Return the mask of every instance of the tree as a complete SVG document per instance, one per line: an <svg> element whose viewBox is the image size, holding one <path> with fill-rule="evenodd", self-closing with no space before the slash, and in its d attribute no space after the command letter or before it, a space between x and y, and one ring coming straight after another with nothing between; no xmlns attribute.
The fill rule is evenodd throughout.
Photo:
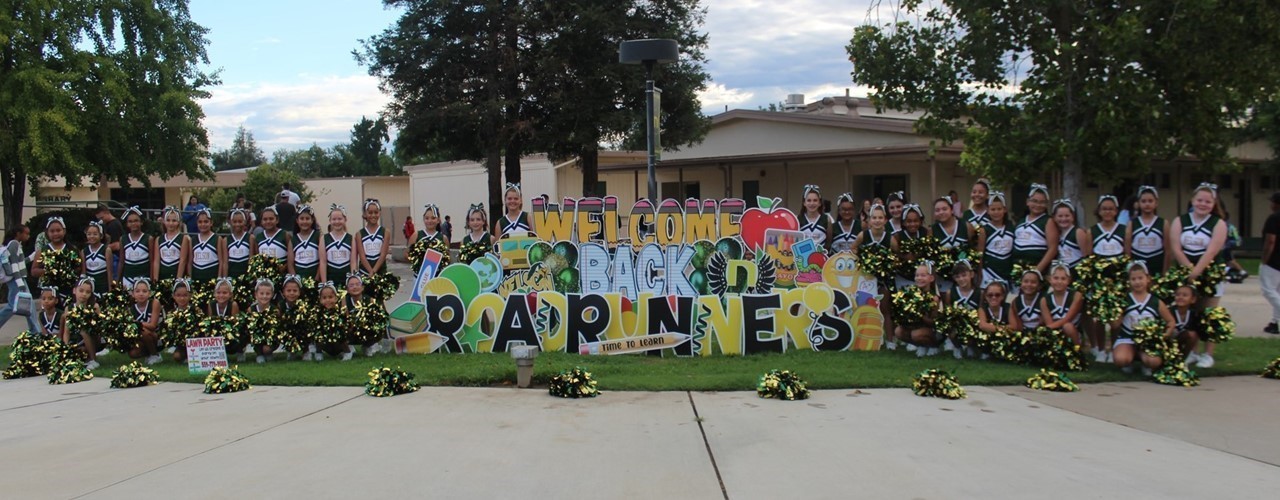
<svg viewBox="0 0 1280 500"><path fill-rule="evenodd" d="M361 120L354 125L351 132L351 139L349 150L353 156L355 164L352 174L362 176L381 174L381 157L386 155L384 145L389 139L388 126L386 120L382 117L372 120L362 116Z"/></svg>
<svg viewBox="0 0 1280 500"><path fill-rule="evenodd" d="M908 0L893 10L892 22L858 27L847 50L854 64L853 81L875 88L872 98L878 108L923 110L916 129L945 143L965 138L966 151L963 163L972 170L1011 183L1042 179L1046 171L1061 170L1065 195L1077 200L1082 180L1138 176L1148 171L1151 158L1196 156L1207 166L1229 165L1228 148L1239 138L1238 125L1259 98L1274 94L1280 75L1280 12L1266 2L1216 0L1173 2L1165 0L1009 2L1002 0L945 0L925 7L920 0ZM880 8L877 1L869 17Z"/></svg>
<svg viewBox="0 0 1280 500"><path fill-rule="evenodd" d="M179 174L198 179L212 178L206 163L208 136L200 122L204 114L196 100L209 96L205 89L217 83L216 76L199 72L198 65L207 63L205 29L190 19L186 0L32 0L5 3L0 9L0 180L6 226L19 224L28 180L62 175L70 185L114 180L125 186L135 179L146 185L151 174L166 179Z"/></svg>
<svg viewBox="0 0 1280 500"><path fill-rule="evenodd" d="M237 128L236 135L230 148L212 154L212 162L216 171L232 170L258 166L264 164L267 160L263 151L257 146L252 133L242 125Z"/></svg>
<svg viewBox="0 0 1280 500"><path fill-rule="evenodd" d="M302 204L314 200L314 195L295 172L270 164L265 164L248 171L244 185L233 188L209 188L196 192L200 199L208 201L210 208L218 212L224 212L229 209L237 194L243 194L246 200L252 202L258 211L267 206L276 204L278 195L284 184L289 184L294 192L298 194Z"/></svg>
<svg viewBox="0 0 1280 500"><path fill-rule="evenodd" d="M346 170L342 155L332 149L323 148L314 143L307 149L292 150L282 149L275 151L269 164L294 173L303 178L311 178L334 177L342 175Z"/></svg>
<svg viewBox="0 0 1280 500"><path fill-rule="evenodd" d="M598 182L598 155L600 144L607 139L622 138L625 146L646 150L644 72L643 67L619 64L615 51L600 50L600 47L618 47L623 40L642 38L672 38L680 44L681 58L677 64L655 66L655 79L661 90L661 137L664 148L670 150L702 140L710 126L709 120L701 114L697 92L704 90L709 76L702 67L707 36L698 32L706 13L697 0L672 0L603 2L580 0L567 0L543 4L536 19L542 26L537 32L551 33L543 43L531 90L544 113L537 129L550 132L535 138L535 142L554 156L579 158L583 176L582 191L584 195L605 195L595 192Z"/></svg>

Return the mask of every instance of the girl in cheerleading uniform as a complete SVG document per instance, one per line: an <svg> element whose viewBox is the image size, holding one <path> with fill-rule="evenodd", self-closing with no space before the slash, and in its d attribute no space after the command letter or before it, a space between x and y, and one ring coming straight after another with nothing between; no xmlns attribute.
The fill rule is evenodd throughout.
<svg viewBox="0 0 1280 500"><path fill-rule="evenodd" d="M856 205L851 194L845 193L839 196L837 202L837 209L838 217L836 223L832 227L832 234L828 251L829 256L844 251L851 251L854 247L857 240L862 231L862 224L857 213Z"/></svg>
<svg viewBox="0 0 1280 500"><path fill-rule="evenodd" d="M1157 214L1159 197L1156 187L1145 185L1138 188L1137 204L1138 208L1137 213L1126 226L1125 235L1125 246L1129 251L1129 257L1133 260L1142 260L1152 273L1162 273L1167 270L1170 259L1166 258L1166 241L1165 236L1168 232L1168 223Z"/></svg>
<svg viewBox="0 0 1280 500"><path fill-rule="evenodd" d="M375 199L366 199L362 206L364 224L359 233L361 251L363 257L360 261L360 266L369 276L386 272L386 258L389 254L390 239L388 231L382 226L380 221L381 209L379 201Z"/></svg>
<svg viewBox="0 0 1280 500"><path fill-rule="evenodd" d="M189 236L184 233L180 213L177 208L171 206L164 209L162 216L163 225L165 231L158 240L156 245L159 259L153 259L153 274L158 280L171 279L189 276L189 264L188 259L191 249L191 242Z"/></svg>
<svg viewBox="0 0 1280 500"><path fill-rule="evenodd" d="M157 328L163 313L159 301L151 298L150 279L143 277L134 279L131 293L134 303L131 308L134 318L140 329L140 337L137 343L129 350L129 357L136 359L146 356L145 361L149 366L160 362L161 358L158 352L158 346Z"/></svg>
<svg viewBox="0 0 1280 500"><path fill-rule="evenodd" d="M902 221L903 212L906 205L905 191L897 191L887 196L886 206L889 216L888 225L891 234L900 231L903 226Z"/></svg>
<svg viewBox="0 0 1280 500"><path fill-rule="evenodd" d="M799 230L814 241L821 249L829 248L831 232L832 219L824 210L819 187L815 185L805 185L803 192L803 209L801 217Z"/></svg>
<svg viewBox="0 0 1280 500"><path fill-rule="evenodd" d="M1041 303L1041 286L1043 282L1042 275L1037 269L1026 269L1020 279L1019 293L1015 298L1013 304L1015 313L1023 330L1032 330L1041 326L1042 320L1040 307Z"/></svg>
<svg viewBox="0 0 1280 500"><path fill-rule="evenodd" d="M987 213L988 219L982 230L985 240L981 265L982 275L981 285L985 290L991 283L1000 282L1008 283L1012 279L1014 235L1014 229L1009 220L1005 196L1003 192L995 191L990 193Z"/></svg>
<svg viewBox="0 0 1280 500"><path fill-rule="evenodd" d="M1218 214L1217 185L1202 183L1192 193L1192 212L1181 216L1170 223L1169 236L1178 238L1177 242L1169 245L1175 264L1190 268L1189 280L1196 280L1212 265L1220 265L1224 262L1221 252L1225 245L1228 231L1227 225ZM1211 368L1215 362L1213 356L1215 344L1207 342L1206 350L1198 356L1197 362L1200 367ZM1223 283L1219 282L1214 296L1201 298L1201 307L1214 307L1218 305L1224 289Z"/></svg>
<svg viewBox="0 0 1280 500"><path fill-rule="evenodd" d="M296 231L292 236L288 265L289 273L305 278L319 279L322 270L326 267L325 252L321 251L322 234L316 228L316 218L313 210L309 205L304 205L299 208L296 220Z"/></svg>
<svg viewBox="0 0 1280 500"><path fill-rule="evenodd" d="M1047 187L1042 184L1032 184L1026 201L1028 213L1014 231L1015 238L1013 247L1014 261L1044 272L1056 255L1058 243L1058 233L1056 224L1048 224L1049 193Z"/></svg>
<svg viewBox="0 0 1280 500"><path fill-rule="evenodd" d="M213 226L210 209L202 209L196 213L196 219L198 231L192 242L190 259L191 267L191 278L198 283L207 283L226 275L225 245L222 237L211 232Z"/></svg>
<svg viewBox="0 0 1280 500"><path fill-rule="evenodd" d="M1041 324L1050 328L1060 330L1077 345L1081 345L1080 320L1084 307L1083 293L1070 289L1071 281L1071 269L1067 264L1061 261L1055 261L1051 264L1049 279L1050 291L1042 297L1040 308L1041 314Z"/></svg>
<svg viewBox="0 0 1280 500"><path fill-rule="evenodd" d="M224 276L238 277L247 273L249 260L256 252L255 238L248 230L248 210L238 209L231 210L229 218L231 229L231 235L223 241L225 249L223 253L226 263Z"/></svg>
<svg viewBox="0 0 1280 500"><path fill-rule="evenodd" d="M1118 332L1113 347L1113 355L1114 363L1127 373L1132 372L1132 362L1140 360L1144 375L1150 376L1152 371L1160 367L1163 362L1160 358L1139 350L1133 340L1133 336L1140 322L1148 318L1160 318L1166 322L1166 335L1174 335L1176 322L1166 305L1149 291L1151 280L1144 263L1137 261L1130 264L1128 270L1130 291L1126 299L1125 308L1120 319L1113 324L1113 330Z"/></svg>
<svg viewBox="0 0 1280 500"><path fill-rule="evenodd" d="M280 263L287 265L288 257L291 253L292 239L290 233L278 227L279 216L274 205L264 208L260 217L261 226L263 230L261 240L257 242L256 253L266 255L276 259Z"/></svg>
<svg viewBox="0 0 1280 500"><path fill-rule="evenodd" d="M504 193L504 199L505 213L500 217L494 218L492 232L495 240L500 239L509 234L531 232L532 228L527 214L522 211L523 199L520 185L516 183L507 183Z"/></svg>
<svg viewBox="0 0 1280 500"><path fill-rule="evenodd" d="M460 262L467 265L492 250L493 246L490 235L485 229L486 225L486 214L482 204L471 204L467 214L467 225L469 230L463 238L460 244L459 253Z"/></svg>
<svg viewBox="0 0 1280 500"><path fill-rule="evenodd" d="M329 222L328 231L323 237L326 267L322 271L319 281L338 280L343 280L348 274L356 272L359 261L363 259L359 245L353 245L354 237L347 232L347 217L344 207L335 204L331 206L328 218Z"/></svg>
<svg viewBox="0 0 1280 500"><path fill-rule="evenodd" d="M126 289L133 290L135 284L139 279L146 278L150 281L154 279L151 260L156 251L154 243L149 236L142 232L143 222L142 212L138 207L134 206L127 209L124 216L125 224L129 232L125 235L121 244L123 256L120 275L122 283Z"/></svg>
<svg viewBox="0 0 1280 500"><path fill-rule="evenodd" d="M1053 204L1051 215L1059 233L1059 240L1057 257L1055 261L1064 264L1070 269L1074 269L1077 264L1092 253L1092 247L1090 233L1086 229L1079 227L1075 209L1072 201L1068 199L1060 199Z"/></svg>
<svg viewBox="0 0 1280 500"><path fill-rule="evenodd" d="M990 183L986 178L979 178L973 185L971 189L971 197L969 207L962 214L961 219L976 228L981 228L989 219L987 212L988 206L989 196L991 192Z"/></svg>
<svg viewBox="0 0 1280 500"><path fill-rule="evenodd" d="M112 260L112 253L109 245L104 242L104 231L101 222L95 220L89 223L85 230L87 244L81 252L81 258L82 266L81 273L93 281L92 287L94 291L104 292L109 290L113 274L113 269L109 264Z"/></svg>

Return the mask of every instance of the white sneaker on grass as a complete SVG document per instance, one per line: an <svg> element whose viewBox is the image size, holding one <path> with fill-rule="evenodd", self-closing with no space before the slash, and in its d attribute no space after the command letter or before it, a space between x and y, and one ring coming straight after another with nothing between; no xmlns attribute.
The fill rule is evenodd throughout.
<svg viewBox="0 0 1280 500"><path fill-rule="evenodd" d="M316 353L315 353L313 357L314 361L318 362L323 361L324 357L324 354L318 352Z"/></svg>
<svg viewBox="0 0 1280 500"><path fill-rule="evenodd" d="M892 351L896 350L897 346L896 342L892 341L886 341L885 340L884 345L887 350Z"/></svg>
<svg viewBox="0 0 1280 500"><path fill-rule="evenodd" d="M167 348L166 351L169 354L173 354L176 350L177 347L175 346L171 346Z"/></svg>
<svg viewBox="0 0 1280 500"><path fill-rule="evenodd" d="M145 360L146 365L153 365L161 362L162 358L158 355L154 355L148 356Z"/></svg>
<svg viewBox="0 0 1280 500"><path fill-rule="evenodd" d="M314 353L310 352L306 352L302 354L302 360L305 361L312 361L314 356Z"/></svg>
<svg viewBox="0 0 1280 500"><path fill-rule="evenodd" d="M340 359L345 362L346 361L350 361L352 358L354 353L350 352L348 352L342 354Z"/></svg>
<svg viewBox="0 0 1280 500"><path fill-rule="evenodd" d="M1200 356L1197 352L1192 352L1185 358L1185 365L1189 368L1195 366L1200 360Z"/></svg>
<svg viewBox="0 0 1280 500"><path fill-rule="evenodd" d="M916 349L907 349L910 350L914 350L918 358L922 358L928 355L929 348L923 347L916 347L912 344L907 344Z"/></svg>
<svg viewBox="0 0 1280 500"><path fill-rule="evenodd" d="M95 360L91 360L87 363L86 364L86 368L91 371L96 369L100 367L100 364Z"/></svg>
<svg viewBox="0 0 1280 500"><path fill-rule="evenodd" d="M1126 365L1128 366L1121 367L1121 371L1126 374L1132 374L1134 370L1134 369L1133 365Z"/></svg>
<svg viewBox="0 0 1280 500"><path fill-rule="evenodd" d="M265 363L266 362L266 358L262 355L258 355L256 358L256 363L261 364Z"/></svg>
<svg viewBox="0 0 1280 500"><path fill-rule="evenodd" d="M279 346L281 347L277 347L273 352L273 354L279 354L284 352L285 350L283 346Z"/></svg>
<svg viewBox="0 0 1280 500"><path fill-rule="evenodd" d="M1212 355L1206 352L1199 355L1198 358L1198 365L1199 367L1208 369L1214 367L1215 361Z"/></svg>
<svg viewBox="0 0 1280 500"><path fill-rule="evenodd" d="M948 352L956 350L955 346L951 339L946 339L943 345L943 350Z"/></svg>
<svg viewBox="0 0 1280 500"><path fill-rule="evenodd" d="M1107 353L1100 349L1095 348L1094 350L1095 362L1099 363L1103 363L1107 362Z"/></svg>
<svg viewBox="0 0 1280 500"><path fill-rule="evenodd" d="M908 343L907 345L906 343L905 349L909 352L915 352L919 349L916 345Z"/></svg>
<svg viewBox="0 0 1280 500"><path fill-rule="evenodd" d="M102 350L98 351L95 355L99 357L104 356L105 356L111 353L111 349L109 348L103 348Z"/></svg>
<svg viewBox="0 0 1280 500"><path fill-rule="evenodd" d="M367 357L371 357L381 352L382 348L381 343L375 343L364 349Z"/></svg>
<svg viewBox="0 0 1280 500"><path fill-rule="evenodd" d="M1112 352L1107 350L1106 354L1105 363L1114 363L1114 357Z"/></svg>

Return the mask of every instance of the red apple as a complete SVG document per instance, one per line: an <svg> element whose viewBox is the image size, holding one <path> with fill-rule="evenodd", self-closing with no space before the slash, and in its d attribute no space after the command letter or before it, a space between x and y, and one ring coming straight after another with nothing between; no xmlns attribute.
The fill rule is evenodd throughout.
<svg viewBox="0 0 1280 500"><path fill-rule="evenodd" d="M763 249L765 232L767 229L799 230L799 223L797 217L789 210L778 206L782 203L780 198L769 199L759 198L759 207L747 209L740 218L740 236L746 246L754 252Z"/></svg>
<svg viewBox="0 0 1280 500"><path fill-rule="evenodd" d="M819 270L824 266L827 260L827 256L824 254L819 252L815 252L809 255L807 263L811 266L816 266Z"/></svg>

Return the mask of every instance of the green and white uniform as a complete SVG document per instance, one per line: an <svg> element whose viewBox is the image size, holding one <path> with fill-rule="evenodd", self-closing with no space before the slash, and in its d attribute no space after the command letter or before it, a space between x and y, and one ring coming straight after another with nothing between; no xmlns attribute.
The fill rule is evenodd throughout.
<svg viewBox="0 0 1280 500"><path fill-rule="evenodd" d="M167 235L162 235L158 242L158 252L160 256L158 279L172 279L178 277L178 269L181 259L182 244L186 235L180 233L171 238Z"/></svg>
<svg viewBox="0 0 1280 500"><path fill-rule="evenodd" d="M366 228L361 228L360 233L360 238L365 260L371 267L375 266L382 255L384 241L386 241L387 232L382 226L378 226L375 230L371 232ZM378 272L380 274L387 272L385 264Z"/></svg>
<svg viewBox="0 0 1280 500"><path fill-rule="evenodd" d="M317 278L319 269L319 247L320 235L318 231L313 230L304 237L299 232L292 235L294 262L294 267L297 274L302 277Z"/></svg>
<svg viewBox="0 0 1280 500"><path fill-rule="evenodd" d="M970 209L965 209L962 215L961 219L976 227L981 227L990 221L990 217L985 209L982 213L977 213Z"/></svg>
<svg viewBox="0 0 1280 500"><path fill-rule="evenodd" d="M1146 298L1141 301L1137 300L1131 292L1126 297L1125 307L1122 316L1121 330L1116 337L1115 345L1128 344L1134 344L1132 338L1138 325L1143 319L1159 317L1158 300L1153 294L1148 293Z"/></svg>
<svg viewBox="0 0 1280 500"><path fill-rule="evenodd" d="M1049 219L1048 214L1042 214L1032 220L1029 215L1014 229L1013 256L1014 262L1020 262L1032 266L1038 265L1048 249L1046 226Z"/></svg>
<svg viewBox="0 0 1280 500"><path fill-rule="evenodd" d="M1084 258L1083 251L1078 241L1078 228L1074 227L1062 232L1059 237L1059 244L1058 248L1057 259L1065 263L1070 268L1074 269L1077 264Z"/></svg>
<svg viewBox="0 0 1280 500"><path fill-rule="evenodd" d="M1041 325L1041 318L1039 306L1041 298L1041 294L1037 293L1029 303L1025 300L1023 294L1018 293L1015 300L1015 305L1017 309L1017 313L1023 328L1027 330L1034 329Z"/></svg>
<svg viewBox="0 0 1280 500"><path fill-rule="evenodd" d="M201 282L211 281L219 277L219 266L220 262L219 247L221 237L211 233L206 239L202 239L201 235L197 234L193 239L191 265L191 276L194 281Z"/></svg>
<svg viewBox="0 0 1280 500"><path fill-rule="evenodd" d="M1093 249L1093 253L1101 257L1116 257L1124 255L1124 243L1125 225L1116 223L1111 230L1104 230L1100 222L1091 228L1091 232ZM1152 272L1158 272L1158 270L1152 270Z"/></svg>
<svg viewBox="0 0 1280 500"><path fill-rule="evenodd" d="M142 234L135 239L132 234L126 234L122 243L123 259L123 268L120 279L127 290L131 290L138 278L151 278L150 236Z"/></svg>
<svg viewBox="0 0 1280 500"><path fill-rule="evenodd" d="M861 222L855 218L851 226L846 228L843 222L837 221L832 227L833 234L831 238L828 253L833 255L842 251L850 251L862 230Z"/></svg>
<svg viewBox="0 0 1280 500"><path fill-rule="evenodd" d="M1196 223L1193 213L1180 216L1182 229L1179 239L1181 249L1191 263L1195 266L1205 255L1212 240L1213 233L1220 220L1216 215L1210 215ZM1223 252L1219 251L1213 258L1213 263L1220 263L1225 262ZM1224 285L1220 282L1214 296L1219 297L1223 296Z"/></svg>
<svg viewBox="0 0 1280 500"><path fill-rule="evenodd" d="M276 259L282 263L286 262L288 254L287 248L290 236L288 232L277 228L274 234L267 235L264 230L262 240L257 243L258 249L258 253L272 257Z"/></svg>
<svg viewBox="0 0 1280 500"><path fill-rule="evenodd" d="M96 249L91 246L86 246L84 250L84 263L86 275L92 279L94 283L94 293L103 293L109 290L108 273L108 262L105 254L108 247L105 243L100 243Z"/></svg>
<svg viewBox="0 0 1280 500"><path fill-rule="evenodd" d="M1130 220L1132 231L1131 251L1133 260L1140 260L1145 262L1150 272L1157 273L1164 271L1165 259L1165 237L1164 232L1165 222L1160 216L1156 216L1148 223L1141 216Z"/></svg>
<svg viewBox="0 0 1280 500"><path fill-rule="evenodd" d="M326 262L326 279L335 283L341 283L345 282L347 275L352 272L351 264L352 260L352 245L353 237L350 233L345 234L339 239L335 239L332 233L324 235Z"/></svg>
<svg viewBox="0 0 1280 500"><path fill-rule="evenodd" d="M991 283L998 281L1009 282L1013 267L1013 258L1014 236L1007 223L998 228L988 223L982 228L987 237L982 262L983 277L981 286L984 288Z"/></svg>
<svg viewBox="0 0 1280 500"><path fill-rule="evenodd" d="M250 245L251 234L247 232L238 237L233 234L227 239L227 276L232 277L238 277L245 274L248 269L248 265L252 252Z"/></svg>
<svg viewBox="0 0 1280 500"><path fill-rule="evenodd" d="M953 287L948 294L948 305L957 306L961 306L971 310L978 310L979 304L980 292L976 289L972 289L966 294L962 294L958 288Z"/></svg>

